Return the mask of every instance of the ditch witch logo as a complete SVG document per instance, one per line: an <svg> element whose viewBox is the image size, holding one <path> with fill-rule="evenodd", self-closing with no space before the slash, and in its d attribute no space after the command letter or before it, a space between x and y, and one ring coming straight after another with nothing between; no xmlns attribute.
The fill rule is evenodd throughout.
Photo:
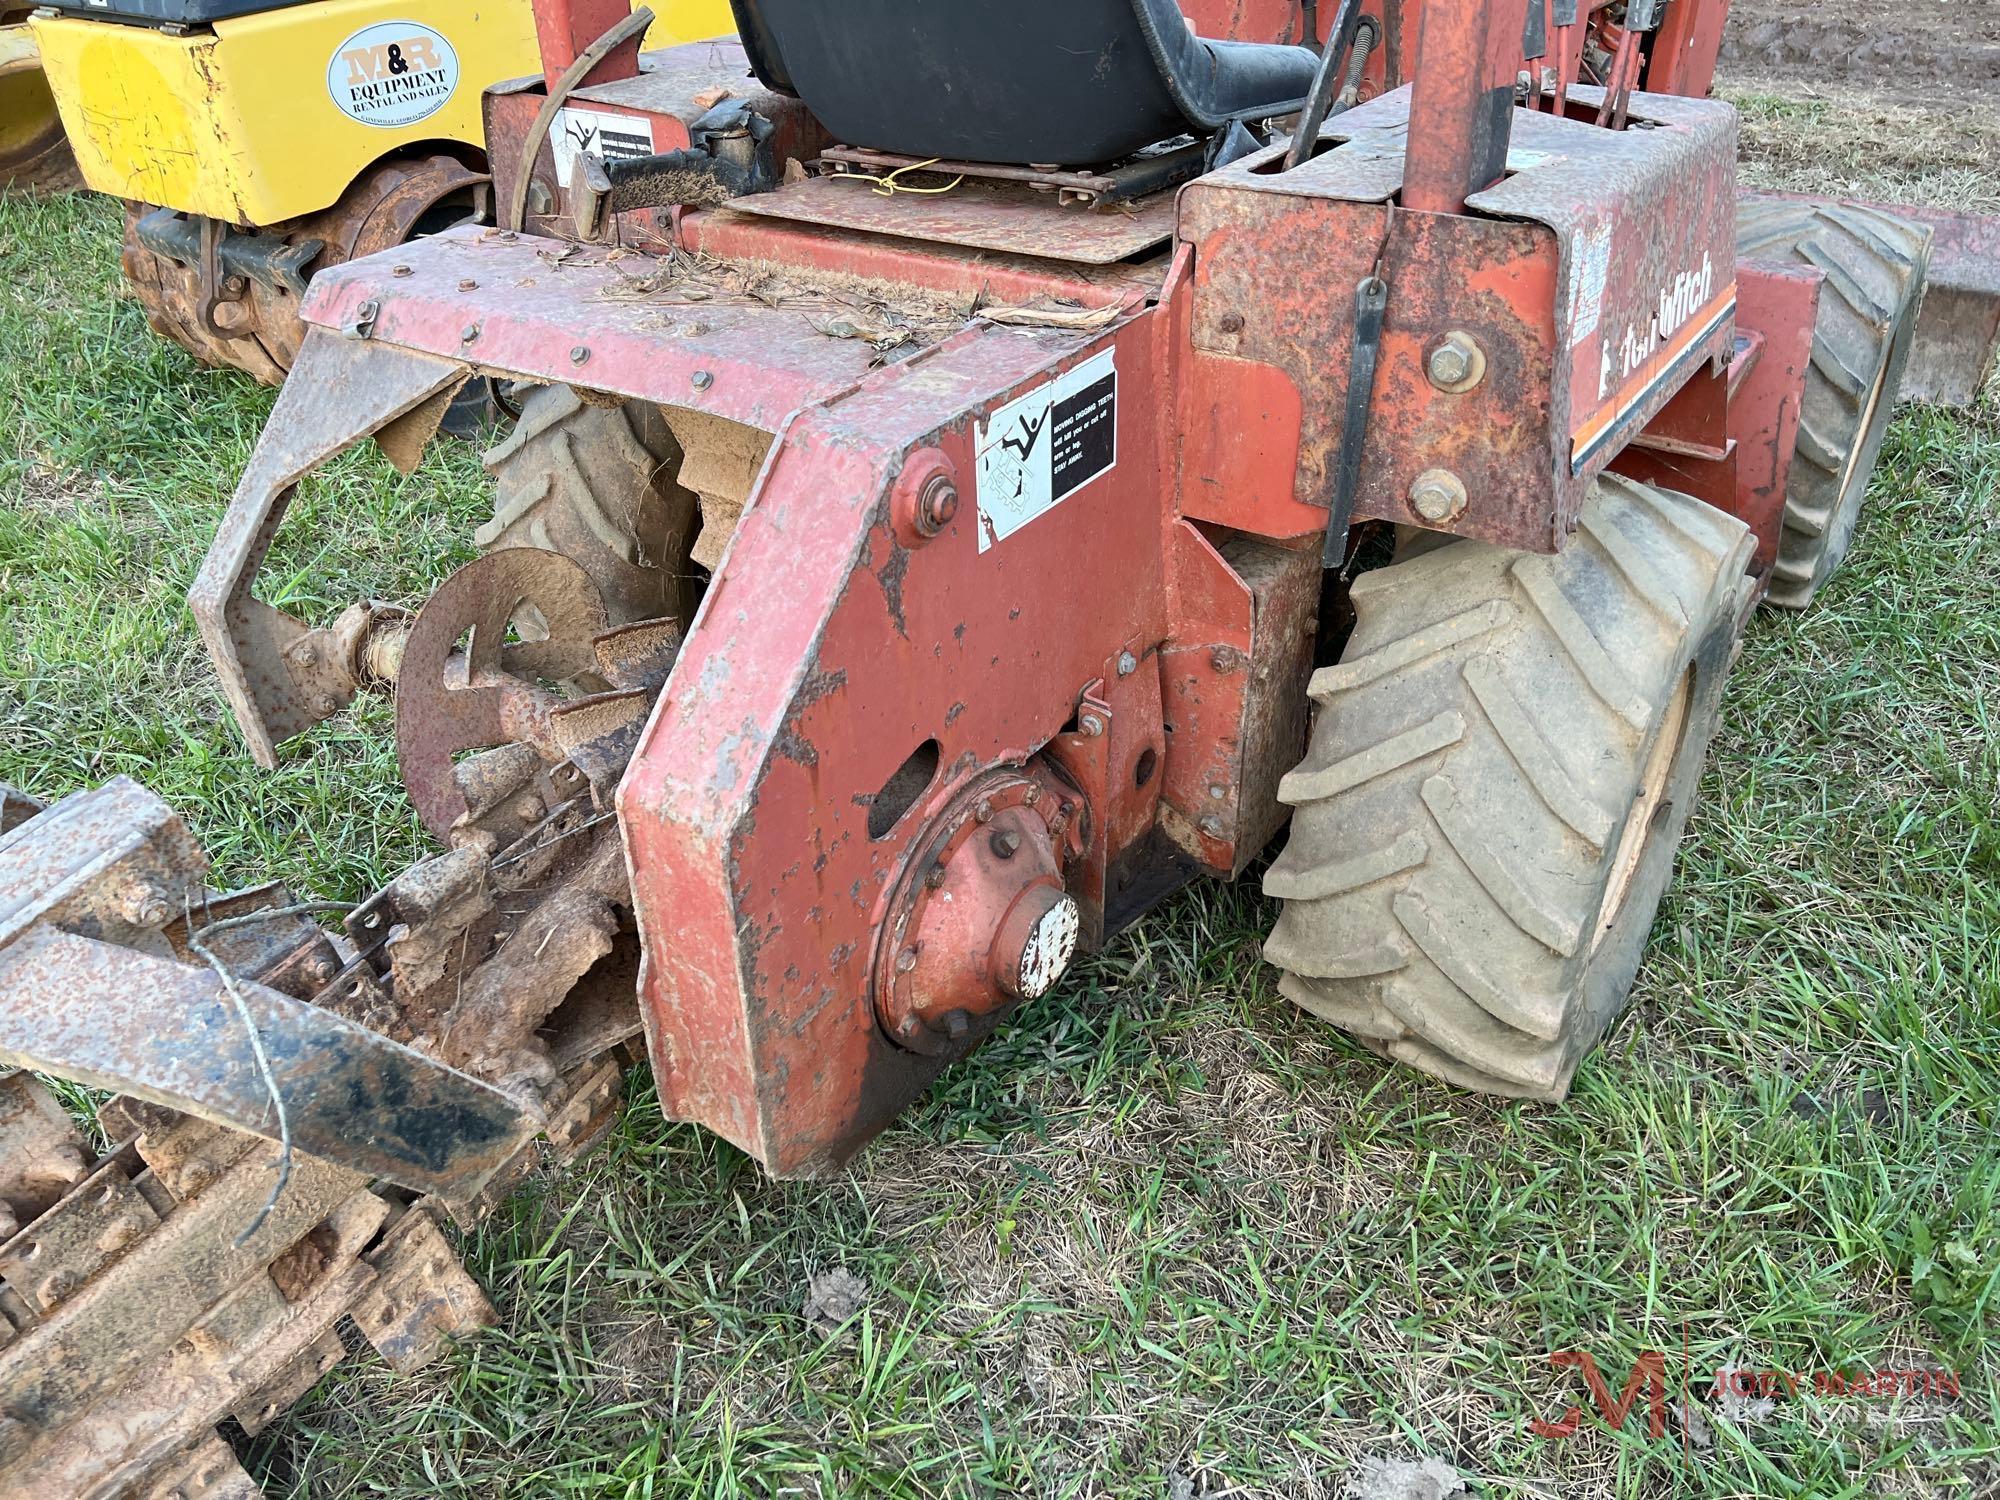
<svg viewBox="0 0 2000 1500"><path fill-rule="evenodd" d="M1707 1393L1712 1402L1762 1402L1769 1411L1778 1400L1795 1400L1807 1390L1821 1399L1877 1399L1926 1395L1958 1398L1962 1395L1957 1372L1943 1368L1886 1369L1849 1375L1839 1371L1796 1372L1725 1367L1716 1371ZM1555 1368L1579 1371L1595 1412L1607 1429L1623 1429L1636 1410L1643 1411L1648 1436L1663 1437L1667 1421L1667 1356L1659 1350L1642 1351L1616 1399L1591 1353L1567 1349L1549 1355ZM1572 1404L1556 1422L1537 1417L1528 1424L1533 1435L1553 1441L1573 1436L1584 1422L1584 1408ZM1690 1422L1682 1422L1683 1446L1688 1447Z"/></svg>

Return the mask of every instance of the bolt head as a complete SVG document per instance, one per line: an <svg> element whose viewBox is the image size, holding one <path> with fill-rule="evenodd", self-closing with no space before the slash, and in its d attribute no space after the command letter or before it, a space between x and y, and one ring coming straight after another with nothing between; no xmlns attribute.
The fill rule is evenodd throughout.
<svg viewBox="0 0 2000 1500"><path fill-rule="evenodd" d="M406 264L399 264L392 267L392 276L399 278L407 277L413 274L413 268Z"/></svg>
<svg viewBox="0 0 2000 1500"><path fill-rule="evenodd" d="M1129 651L1122 651L1117 660L1117 671L1120 676L1128 676L1135 672L1138 664L1135 655Z"/></svg>
<svg viewBox="0 0 2000 1500"><path fill-rule="evenodd" d="M1204 835L1210 838L1221 838L1225 831L1223 822L1217 815L1209 814L1200 819L1198 825L1199 831Z"/></svg>
<svg viewBox="0 0 2000 1500"><path fill-rule="evenodd" d="M899 954L896 961L896 969L898 973L908 973L914 969L918 960L915 948L904 948Z"/></svg>
<svg viewBox="0 0 2000 1500"><path fill-rule="evenodd" d="M918 499L915 518L918 531L926 536L935 536L954 518L958 510L960 497L955 486L947 475L940 473L932 476L926 483Z"/></svg>
<svg viewBox="0 0 2000 1500"><path fill-rule="evenodd" d="M477 279L469 278L465 278L458 281L458 289L462 292L469 292L477 289L478 285Z"/></svg>
<svg viewBox="0 0 2000 1500"><path fill-rule="evenodd" d="M1467 495L1463 482L1452 472L1442 469L1430 469L1421 474L1413 484L1408 497L1411 508L1426 522L1445 523L1456 517L1466 507Z"/></svg>
<svg viewBox="0 0 2000 1500"><path fill-rule="evenodd" d="M476 323L467 325L462 331L461 336L462 342L471 342L476 340L480 333L480 326Z"/></svg>
<svg viewBox="0 0 2000 1500"><path fill-rule="evenodd" d="M1453 330L1430 353L1426 361L1426 373L1431 384L1441 389L1456 393L1474 388L1484 376L1485 358L1476 341L1463 331Z"/></svg>
<svg viewBox="0 0 2000 1500"><path fill-rule="evenodd" d="M1429 360L1429 374L1433 382L1440 385L1453 385L1463 380L1469 371L1469 362L1463 352L1449 345L1433 351Z"/></svg>
<svg viewBox="0 0 2000 1500"><path fill-rule="evenodd" d="M989 846L996 857L1004 860L1012 858L1019 849L1020 839L1019 834L1008 828L994 831L989 840Z"/></svg>
<svg viewBox="0 0 2000 1500"><path fill-rule="evenodd" d="M975 818L978 823L983 824L990 822L994 814L994 810L989 799L981 799L975 808Z"/></svg>
<svg viewBox="0 0 2000 1500"><path fill-rule="evenodd" d="M712 386L714 377L708 370L698 370L691 376L691 383L696 391L704 391Z"/></svg>
<svg viewBox="0 0 2000 1500"><path fill-rule="evenodd" d="M145 877L136 877L126 884L119 897L119 912L130 924L141 927L159 927L170 919L172 912L165 888L156 881Z"/></svg>
<svg viewBox="0 0 2000 1500"><path fill-rule="evenodd" d="M591 350L586 346L579 345L572 348L569 353L570 362L575 365L581 365L589 359Z"/></svg>
<svg viewBox="0 0 2000 1500"><path fill-rule="evenodd" d="M1101 718L1094 713L1081 716L1078 727L1078 731L1083 737L1090 738L1101 736L1104 732L1105 727Z"/></svg>

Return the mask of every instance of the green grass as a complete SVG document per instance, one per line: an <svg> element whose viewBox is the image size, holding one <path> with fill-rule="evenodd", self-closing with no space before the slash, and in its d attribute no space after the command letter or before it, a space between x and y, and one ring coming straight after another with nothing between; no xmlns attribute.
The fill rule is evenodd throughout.
<svg viewBox="0 0 2000 1500"><path fill-rule="evenodd" d="M1907 410L1897 418L1854 558L1810 614L1760 617L1750 629L1696 817L1629 1014L1561 1106L1496 1104L1384 1067L1282 1001L1256 950L1272 911L1249 883L1177 897L1033 1007L830 1184L772 1185L734 1148L663 1117L643 1077L609 1146L527 1191L466 1243L501 1325L415 1378L352 1360L245 1453L270 1493L321 1496L1340 1495L1358 1455L1436 1455L1485 1496L1977 1495L2000 1487L1992 1331L2000 1264L2000 747L2000 410ZM51 796L129 772L187 812L227 880L279 875L318 895L355 897L424 847L396 781L379 704L325 724L273 774L256 772L225 713L181 599L272 396L154 341L115 285L116 213L103 204L0 201L0 776ZM354 454L308 485L270 572L322 615L363 594L412 602L461 555L484 488L470 451L441 444L412 478ZM1657 1347L1710 1411L1712 1452L1595 1423L1556 1443L1526 1428L1585 1396L1549 1353L1588 1349L1618 1385L1638 1351ZM1760 1422L1723 1420L1707 1389L1719 1364L1804 1371L1949 1364L1962 1372L1960 1400L1786 1400ZM808 1275L839 1265L867 1280L866 1310L830 1338L803 1319Z"/></svg>

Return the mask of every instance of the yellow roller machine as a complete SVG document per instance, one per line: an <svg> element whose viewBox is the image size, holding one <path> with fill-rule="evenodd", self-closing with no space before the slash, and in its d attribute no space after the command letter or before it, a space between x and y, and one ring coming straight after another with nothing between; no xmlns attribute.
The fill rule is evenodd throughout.
<svg viewBox="0 0 2000 1500"><path fill-rule="evenodd" d="M489 179L483 145L480 96L489 84L540 68L529 0L67 0L34 13L25 31L84 185L128 203L123 267L155 330L212 364L236 366L269 383L283 379L301 338L296 306L314 272L485 212ZM731 31L726 0L656 0L651 44L666 45ZM0 112L0 145L11 138Z"/></svg>

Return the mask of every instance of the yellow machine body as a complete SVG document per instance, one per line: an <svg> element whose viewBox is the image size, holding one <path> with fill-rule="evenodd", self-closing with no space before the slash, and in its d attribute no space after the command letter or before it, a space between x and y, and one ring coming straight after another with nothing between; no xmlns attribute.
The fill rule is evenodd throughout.
<svg viewBox="0 0 2000 1500"><path fill-rule="evenodd" d="M217 22L185 35L88 18L38 18L31 23L50 85L85 183L95 191L246 227L263 227L329 208L367 166L400 149L452 141L483 152L481 94L490 83L540 71L530 0L316 0ZM668 0L648 37L653 46L727 33L734 26L727 0Z"/></svg>

